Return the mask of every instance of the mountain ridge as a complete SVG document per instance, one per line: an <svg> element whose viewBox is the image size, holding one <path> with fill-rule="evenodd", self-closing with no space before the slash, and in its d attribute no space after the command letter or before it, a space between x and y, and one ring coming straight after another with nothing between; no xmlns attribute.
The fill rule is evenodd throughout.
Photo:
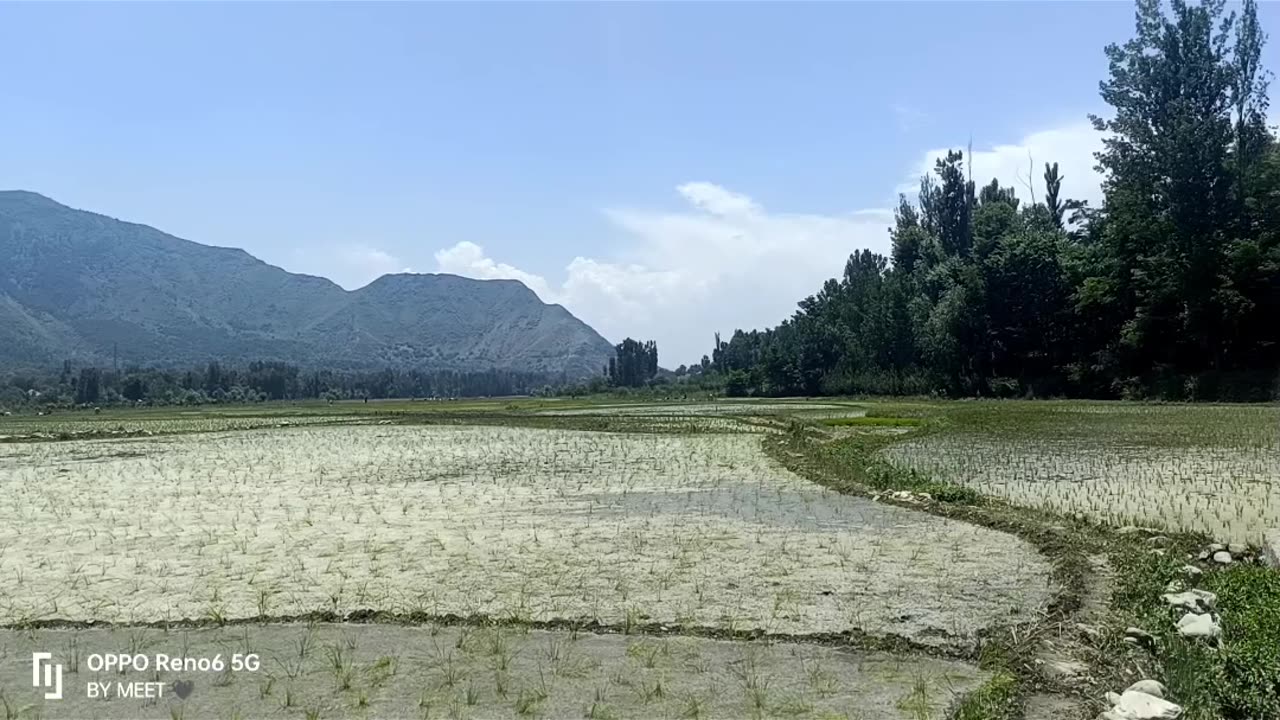
<svg viewBox="0 0 1280 720"><path fill-rule="evenodd" d="M560 305L544 303L524 284L514 279L480 280L442 273L398 273L383 275L363 287L348 291L325 277L291 272L265 262L240 248L206 245L171 235L149 226L73 208L31 191L0 191L0 283L0 364L50 364L66 359L102 362L118 349L120 362L173 366L215 360L273 359L332 369L368 369L388 366L439 369L508 369L583 377L598 373L612 351L610 343Z"/></svg>

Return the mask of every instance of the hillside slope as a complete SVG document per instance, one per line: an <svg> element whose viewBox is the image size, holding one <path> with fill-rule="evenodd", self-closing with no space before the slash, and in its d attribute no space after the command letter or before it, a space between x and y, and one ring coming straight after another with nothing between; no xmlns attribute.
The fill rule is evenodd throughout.
<svg viewBox="0 0 1280 720"><path fill-rule="evenodd" d="M69 208L32 192L0 191L0 364L44 365L68 359L103 362L117 349L121 363L180 365L217 360L280 359L305 365L337 368L414 367L564 372L575 377L597 373L612 351L609 342L561 307L542 303L533 292L515 280L476 280L448 275L395 275L382 277L360 290L346 291L327 279L286 272L237 249L207 246L173 237L153 228Z"/></svg>

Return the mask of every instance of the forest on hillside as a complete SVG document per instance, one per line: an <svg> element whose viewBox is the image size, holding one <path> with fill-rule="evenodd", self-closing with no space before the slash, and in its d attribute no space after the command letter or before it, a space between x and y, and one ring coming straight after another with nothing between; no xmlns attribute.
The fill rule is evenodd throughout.
<svg viewBox="0 0 1280 720"><path fill-rule="evenodd" d="M1061 179L1056 163L1045 163L1037 197L1023 199L996 180L976 186L961 151L938 158L933 175L923 178L917 198L901 197L892 233L892 257L860 250L789 318L773 329L737 331L725 342L718 335L709 363L731 395L804 395L862 393L1252 400L1275 398L1280 377L1280 144L1267 122L1269 73L1260 62L1266 39L1252 0L1230 13L1219 0L1193 5L1174 0L1165 11L1157 0L1138 0L1134 38L1105 48L1110 75L1099 84L1110 116L1090 118L1105 140L1096 158L1105 196L1100 208L1060 195Z"/></svg>

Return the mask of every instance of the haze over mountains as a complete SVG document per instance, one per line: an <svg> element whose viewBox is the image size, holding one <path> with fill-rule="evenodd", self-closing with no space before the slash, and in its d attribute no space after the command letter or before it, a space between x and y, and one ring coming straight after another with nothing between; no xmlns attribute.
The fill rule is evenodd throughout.
<svg viewBox="0 0 1280 720"><path fill-rule="evenodd" d="M357 290L347 291L327 279L291 273L256 259L243 250L208 246L171 236L153 228L71 208L32 192L0 191L0 363L12 366L46 366L69 359L85 362L110 362L117 351L120 364L187 365L209 361L284 360L308 367L359 369L386 366L470 370L501 369L585 376L597 374L613 352L609 342L562 307L543 303L532 291L516 280L476 280L445 274L388 274Z"/></svg>

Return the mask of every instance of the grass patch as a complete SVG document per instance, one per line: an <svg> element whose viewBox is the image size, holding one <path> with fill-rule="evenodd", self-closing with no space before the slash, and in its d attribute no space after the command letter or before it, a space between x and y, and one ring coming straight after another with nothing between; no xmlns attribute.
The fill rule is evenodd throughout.
<svg viewBox="0 0 1280 720"><path fill-rule="evenodd" d="M1182 613L1170 610L1160 598L1167 583L1183 577L1180 571L1185 554L1203 546L1203 538L1185 536L1162 557L1136 547L1123 548L1113 556L1119 580L1112 606L1125 611L1131 623L1155 635L1158 640L1158 661L1171 698L1183 705L1187 720L1247 720L1280 717L1280 573L1260 566L1239 564L1206 572L1197 585L1218 595L1217 610L1223 633L1220 650L1209 647L1204 641L1182 638L1176 631L1176 622Z"/></svg>
<svg viewBox="0 0 1280 720"><path fill-rule="evenodd" d="M926 493L939 502L976 505L983 503L983 496L976 490L952 483L938 482L919 472L901 469L880 458L876 451L894 441L881 436L852 436L825 443L817 443L801 422L793 421L792 426L781 441L787 445L786 451L794 456L806 455L824 470L824 484L843 492L867 489L874 491L889 491L906 490L917 493ZM917 428L923 428L923 420L899 418L867 418L841 418L834 421L844 424L846 420L865 421L874 421L879 420L914 421Z"/></svg>
<svg viewBox="0 0 1280 720"><path fill-rule="evenodd" d="M978 689L963 698L952 716L956 720L1000 720L1017 717L1018 701L1018 682L1016 676L1004 671L999 671Z"/></svg>
<svg viewBox="0 0 1280 720"><path fill-rule="evenodd" d="M917 418L863 416L861 417L852 417L832 418L821 420L822 424L829 426L893 427L918 427L924 424L924 420Z"/></svg>
<svg viewBox="0 0 1280 720"><path fill-rule="evenodd" d="M1280 573L1258 566L1237 566L1209 574L1204 584L1207 589L1218 594L1223 630L1223 648L1216 656L1210 655L1209 660L1216 660L1216 681L1213 685L1223 716L1227 718L1280 718Z"/></svg>

